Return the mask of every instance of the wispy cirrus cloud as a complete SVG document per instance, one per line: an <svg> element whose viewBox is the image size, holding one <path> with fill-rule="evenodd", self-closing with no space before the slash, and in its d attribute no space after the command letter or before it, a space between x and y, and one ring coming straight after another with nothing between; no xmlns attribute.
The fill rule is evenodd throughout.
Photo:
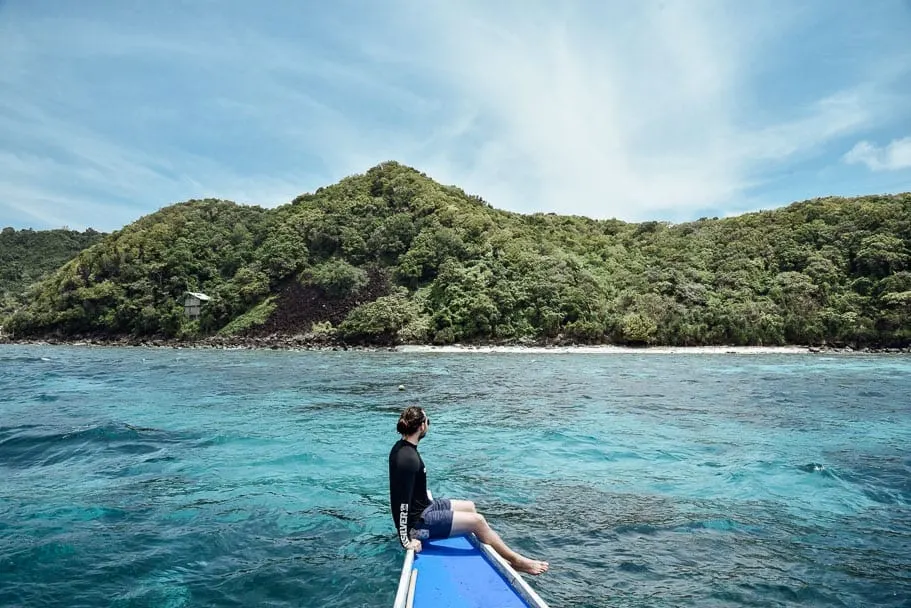
<svg viewBox="0 0 911 608"><path fill-rule="evenodd" d="M372 138L358 128L356 119L332 98L356 89L403 105L415 97L369 76L369 72L333 63L290 39L273 36L265 23L258 29L235 14L200 9L172 20L158 15L159 23L115 8L110 16L65 6L52 17L32 16L10 20L0 12L0 48L12 60L0 67L0 82L8 86L0 98L0 219L24 225L116 228L162 206L193 197L222 197L241 202L271 205L285 203L304 190L313 189L340 177L335 169Z"/></svg>
<svg viewBox="0 0 911 608"><path fill-rule="evenodd" d="M126 4L57 2L42 11L24 0L11 0L0 8L0 222L114 229L162 206L188 198L212 196L271 206L391 158L484 197L497 207L520 211L550 211L627 219L689 219L708 209L726 213L757 205L784 204L803 195L894 186L850 171L833 180L827 174L853 142L895 139L909 130L911 57L896 35L911 26L911 14L902 6L805 3L799 5L660 0L639 3L518 1L441 3L395 0L382 6L346 1L324 5L275 2L266 10L240 1ZM869 147L848 154L871 167L894 163L903 152Z"/></svg>
<svg viewBox="0 0 911 608"><path fill-rule="evenodd" d="M888 94L898 75L909 75L907 57L896 71L870 70L866 78L848 79L809 91L795 92L790 100L777 100L757 73L763 70L776 71L787 59L777 47L784 29L798 34L807 20L806 10L783 7L773 13L709 2L641 4L637 10L614 4L599 10L551 14L549 5L532 3L506 17L490 5L450 5L437 13L440 29L430 28L429 36L440 41L437 51L424 60L447 76L460 99L470 99L478 112L479 142L473 155L443 153L438 170L450 180L459 177L494 203L518 210L533 208L638 219L659 216L687 216L700 207L730 206L749 198L780 168L824 152L829 144L889 121L903 107Z"/></svg>
<svg viewBox="0 0 911 608"><path fill-rule="evenodd" d="M845 162L852 164L863 164L873 171L893 171L911 168L911 136L891 141L888 145L879 147L867 141L858 142L844 157Z"/></svg>

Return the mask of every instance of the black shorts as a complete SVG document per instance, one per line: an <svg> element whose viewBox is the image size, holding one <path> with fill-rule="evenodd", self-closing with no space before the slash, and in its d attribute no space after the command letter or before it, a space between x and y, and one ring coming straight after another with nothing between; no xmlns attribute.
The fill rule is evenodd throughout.
<svg viewBox="0 0 911 608"><path fill-rule="evenodd" d="M440 498L432 501L430 505L422 512L420 517L415 525L412 537L418 539L439 539L448 538L451 532L453 520L453 512L450 499L445 498Z"/></svg>

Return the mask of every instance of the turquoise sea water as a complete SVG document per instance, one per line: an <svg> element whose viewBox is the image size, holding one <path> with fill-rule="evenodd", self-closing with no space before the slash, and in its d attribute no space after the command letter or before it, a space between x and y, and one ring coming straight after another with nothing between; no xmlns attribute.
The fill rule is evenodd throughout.
<svg viewBox="0 0 911 608"><path fill-rule="evenodd" d="M0 606L391 606L402 560L387 502L387 459L399 410L416 401L428 409L431 431L420 446L434 495L472 499L509 545L551 563L551 572L529 581L553 607L662 606L911 606L911 358L894 356L411 353L214 351L0 346Z"/></svg>

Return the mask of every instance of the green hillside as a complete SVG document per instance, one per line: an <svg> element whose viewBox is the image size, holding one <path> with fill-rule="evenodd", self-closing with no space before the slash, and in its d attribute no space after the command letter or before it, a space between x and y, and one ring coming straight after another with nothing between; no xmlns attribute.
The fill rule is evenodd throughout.
<svg viewBox="0 0 911 608"><path fill-rule="evenodd" d="M104 235L91 229L81 232L64 229L37 231L28 229L18 231L10 226L0 231L0 321L24 304L28 287L72 258L80 251L101 240Z"/></svg>
<svg viewBox="0 0 911 608"><path fill-rule="evenodd" d="M145 217L82 252L40 284L26 306L8 321L17 337L155 336L191 339L213 335L304 335L353 343L546 341L667 345L823 343L888 346L907 345L911 337L911 194L811 200L776 210L672 225L661 222L630 223L544 214L522 215L493 209L480 198L435 182L415 170L390 161L272 210L213 200L182 202ZM181 304L186 290L201 291L212 297L198 322L186 320Z"/></svg>

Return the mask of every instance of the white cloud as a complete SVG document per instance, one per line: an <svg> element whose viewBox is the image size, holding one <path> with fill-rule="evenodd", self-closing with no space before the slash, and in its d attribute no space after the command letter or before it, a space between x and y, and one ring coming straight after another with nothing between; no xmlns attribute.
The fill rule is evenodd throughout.
<svg viewBox="0 0 911 608"><path fill-rule="evenodd" d="M633 5L623 3L572 15L551 15L534 2L506 15L487 5L458 3L437 10L426 37L436 42L424 65L441 73L461 98L471 100L484 122L481 144L467 155L444 146L430 160L429 172L480 194L496 206L525 211L540 209L634 220L737 202L761 182L767 169L817 153L828 143L872 125L877 118L878 91L865 83L848 83L841 90L821 92L817 100L785 106L788 113L771 114L759 121L750 114L757 102L751 79L759 62L771 62L765 38L776 32L774 21L786 28L799 17L784 9L769 16L729 10L723 4L668 2Z"/></svg>
<svg viewBox="0 0 911 608"><path fill-rule="evenodd" d="M885 76L873 74L869 82L837 81L810 98L778 99L755 83L757 68L774 71L780 41L803 24L810 9L707 2L563 3L524 1L436 3L396 0L371 14L324 14L291 6L288 13L255 11L245 3L219 2L219 10L187 4L186 15L143 5L144 15L104 8L93 18L89 10L0 24L0 80L6 92L0 96L0 201L52 222L112 229L167 204L204 195L272 206L385 160L398 160L483 197L496 207L520 211L551 211L635 220L684 216L698 209L730 207L767 179L769 169L815 156L843 137L857 138L905 101L883 94Z"/></svg>
<svg viewBox="0 0 911 608"><path fill-rule="evenodd" d="M39 153L0 149L0 190L4 204L44 226L57 227L65 225L80 229L91 226L103 230L116 229L166 205L192 198L224 198L238 202L271 206L288 202L300 192L299 181L292 176L268 175L240 175L206 158L179 149L169 154L152 154L128 145L121 144L79 125L58 120L33 108L22 109L11 117L7 114L0 115L0 133L20 141L25 134L49 145L51 152Z"/></svg>
<svg viewBox="0 0 911 608"><path fill-rule="evenodd" d="M118 21L81 16L36 17L22 22L0 21L0 32L7 61L0 66L0 81L6 88L0 99L0 222L6 205L15 217L25 215L48 226L68 225L115 229L165 205L195 197L217 197L272 207L370 165L352 166L350 160L358 153L372 164L397 155L380 134L358 128L357 119L320 96L319 83L328 83L350 96L354 92L395 105L413 108L423 99L371 75L370 70L328 61L311 48L210 11L215 22L188 21L161 28L145 26L141 19ZM385 146L389 156L369 154Z"/></svg>
<svg viewBox="0 0 911 608"><path fill-rule="evenodd" d="M859 141L844 157L844 161L849 164L863 164L873 171L890 171L911 168L911 136L894 140L884 147L878 147L867 141Z"/></svg>

